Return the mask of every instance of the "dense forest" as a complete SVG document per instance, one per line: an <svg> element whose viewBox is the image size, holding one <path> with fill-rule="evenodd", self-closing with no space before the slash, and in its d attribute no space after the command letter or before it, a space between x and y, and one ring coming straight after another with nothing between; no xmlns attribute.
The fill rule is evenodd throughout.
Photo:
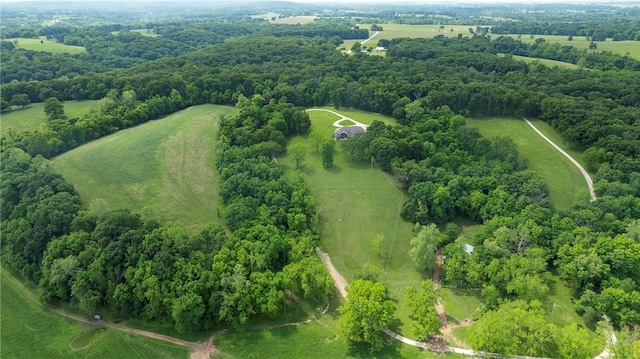
<svg viewBox="0 0 640 359"><path fill-rule="evenodd" d="M496 316L520 311L534 325L540 318L536 303L550 290L544 273L556 271L573 291L577 311L590 326L606 315L618 329L640 324L640 61L608 53L583 53L573 48L548 46L543 41L528 45L509 37L474 37L390 40L385 58L362 53L344 55L334 49L343 39L367 37L367 30L353 29L347 21L321 22L308 27L296 25L270 25L254 21L223 24L190 23L160 24L151 27L160 37L150 39L130 30L112 34L93 27L38 33L87 48L86 55L55 55L16 49L2 42L2 110L18 104L15 99L31 101L99 99L99 109L81 117L52 119L35 132L11 133L1 141L2 237L2 262L40 287L42 301L68 301L88 314L105 307L123 317L172 320L180 332L212 327L221 322L243 323L254 315L279 316L284 310L287 290L317 302L326 302L333 291L331 278L312 251L319 240L316 223L318 204L301 178L285 178L283 168L273 159L285 153L288 137L309 133L313 126L303 108L314 106L348 107L393 116L395 125L374 122L363 137L343 142L341 148L352 161L370 162L394 176L408 196L401 215L411 223L444 225L462 217L484 225L472 241L476 249L470 255L454 236L439 244L447 257L445 284L481 290L486 311L478 316L479 328ZM208 103L235 105L239 115L222 119L215 164L221 178L224 227L212 224L198 234L188 234L180 223L161 223L124 210L100 213L83 207L74 187L51 169L47 159L109 134L191 106ZM484 138L464 120L471 116L538 117L553 126L572 147L584 151L584 159L593 175L598 200L580 201L562 212L548 202L548 188L507 137ZM497 53L536 56L578 63L582 57L590 70L571 70L521 62ZM563 354L563 343L525 343L527 354L555 356ZM475 333L480 350L495 350L480 328ZM576 25L595 31L602 31L587 21ZM538 334L545 337L553 330L543 327ZM503 31L518 33L504 24Z"/></svg>

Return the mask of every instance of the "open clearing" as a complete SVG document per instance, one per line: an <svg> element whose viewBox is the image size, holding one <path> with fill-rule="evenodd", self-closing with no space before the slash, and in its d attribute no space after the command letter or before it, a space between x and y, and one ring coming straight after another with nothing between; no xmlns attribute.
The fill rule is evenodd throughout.
<svg viewBox="0 0 640 359"><path fill-rule="evenodd" d="M52 40L48 40L45 36L41 36L38 38L10 38L5 40L13 42L17 40L16 48L21 48L26 50L50 52L53 53L64 53L75 54L87 52L86 51L85 47L68 45Z"/></svg>
<svg viewBox="0 0 640 359"><path fill-rule="evenodd" d="M74 185L84 203L89 206L98 199L105 200L108 209L128 208L142 214L144 218L158 218L165 221L178 220L184 223L187 229L197 231L209 223L219 221L217 216L218 194L218 176L214 168L214 148L220 114L231 114L235 109L231 107L211 105L202 105L183 110L159 120L151 121L131 129L124 130L84 145L55 158L52 162L55 169Z"/></svg>
<svg viewBox="0 0 640 359"><path fill-rule="evenodd" d="M301 172L309 184L312 192L320 204L320 213L319 217L322 249L329 253L336 268L350 281L359 275L365 274L372 266L380 269L380 279L389 289L393 298L399 301L396 315L402 322L401 331L405 334L409 334L408 317L410 312L404 305L404 293L406 287L429 277L431 273L419 273L408 258L409 242L413 235L412 231L413 225L400 217L400 212L406 197L392 177L367 163L353 163L345 157L338 142L333 168L327 170L322 168L320 156L315 150L311 140L301 137L296 137L291 140L289 145L300 144L307 148L306 162ZM334 129L333 124L339 117L330 113L312 110L309 114L312 122L312 130L320 132L326 139L331 139ZM395 123L393 119L377 114L329 108L364 124L370 124L375 119L383 120L388 123ZM381 233L386 239L380 255L374 253L370 241ZM284 157L281 162L291 171L294 167L290 158Z"/></svg>
<svg viewBox="0 0 640 359"><path fill-rule="evenodd" d="M596 42L597 49L589 49L590 41L586 40L586 37L580 36L574 36L572 41L568 41L568 36L560 35L532 35L526 35L524 34L520 36L520 40L524 43L534 43L537 39L541 38L550 43L556 43L562 46L572 46L581 49L586 49L590 52L597 52L608 51L619 54L623 56L628 53L630 57L640 60L640 41L613 41L610 38L603 42ZM502 36L509 36L517 40L519 35L515 34L502 35ZM501 35L493 34L491 34L492 40Z"/></svg>
<svg viewBox="0 0 640 359"><path fill-rule="evenodd" d="M33 298L26 295L24 287L6 272L3 267L1 279L1 293L2 313L0 317L1 335L0 357L4 359L39 358L55 359L60 358L154 358L189 358L187 349L164 342L108 329L102 330L97 327L81 324L44 309ZM79 347L74 351L73 347Z"/></svg>
<svg viewBox="0 0 640 359"><path fill-rule="evenodd" d="M529 168L540 175L549 188L549 195L552 205L557 209L567 209L579 199L588 199L588 189L584 179L576 167L529 127L523 120L510 118L481 118L468 120L470 124L478 128L483 137L492 137L498 135L506 135L513 139L521 155L529 160ZM549 133L549 127L544 131Z"/></svg>
<svg viewBox="0 0 640 359"><path fill-rule="evenodd" d="M395 38L401 38L405 37L412 38L432 38L438 35L442 35L448 37L457 37L459 33L463 36L468 37L472 35L469 31L469 27L475 28L475 26L459 25L444 25L445 29L440 29L440 25L418 25L396 24L380 24L384 29L374 39L365 45L376 47L378 40L383 39L389 40ZM355 42L361 42L365 39L356 39L352 40L346 40L341 44L348 50L352 47ZM374 32L370 30L372 24L360 24L360 28L369 30L371 36ZM373 53L378 55L382 55L385 53Z"/></svg>
<svg viewBox="0 0 640 359"><path fill-rule="evenodd" d="M553 60L539 58L529 57L524 56L512 55L512 59L523 61L529 64L534 63L540 63L549 67L557 66L561 68L572 69L580 69L579 66L571 63Z"/></svg>
<svg viewBox="0 0 640 359"><path fill-rule="evenodd" d="M36 130L43 124L47 122L47 117L44 112L44 102L34 103L23 109L19 107L13 106L11 111L5 112L0 116L0 124L1 136L6 136L12 127L17 133ZM97 104L97 100L85 100L83 101L67 101L63 102L65 115L69 118L80 117L88 113Z"/></svg>

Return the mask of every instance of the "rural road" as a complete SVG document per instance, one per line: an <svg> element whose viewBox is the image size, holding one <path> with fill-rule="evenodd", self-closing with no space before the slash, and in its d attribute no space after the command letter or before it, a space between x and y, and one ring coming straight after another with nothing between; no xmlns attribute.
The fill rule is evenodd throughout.
<svg viewBox="0 0 640 359"><path fill-rule="evenodd" d="M317 111L329 112L341 118L335 122L334 121L333 126L338 128L341 127L345 127L342 125L340 125L340 122L347 120L353 122L355 126L358 126L366 130L368 127L368 125L359 122L353 119L341 114L331 110L325 109L307 109L306 112Z"/></svg>
<svg viewBox="0 0 640 359"><path fill-rule="evenodd" d="M537 128L525 117L523 117L523 120L537 133L557 150L567 158L569 159L571 163L575 165L579 170L585 179L589 188L591 201L595 201L597 199L593 185L593 181L588 173L577 161L566 152L557 145L546 136Z"/></svg>
<svg viewBox="0 0 640 359"><path fill-rule="evenodd" d="M377 36L380 32L381 31L376 31L375 33L370 36L370 37L366 39L361 42L361 45L363 45L370 40ZM352 50L349 50L345 53L350 54L352 53Z"/></svg>

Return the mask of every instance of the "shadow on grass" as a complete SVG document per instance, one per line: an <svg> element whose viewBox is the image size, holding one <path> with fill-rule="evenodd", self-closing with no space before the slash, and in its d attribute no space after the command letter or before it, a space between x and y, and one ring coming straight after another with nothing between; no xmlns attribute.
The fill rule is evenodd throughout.
<svg viewBox="0 0 640 359"><path fill-rule="evenodd" d="M357 358L398 358L402 356L400 352L401 347L402 343L387 336L381 332L379 335L383 336L384 346L380 351L371 351L371 347L369 345L361 343L350 343L348 349L348 355Z"/></svg>

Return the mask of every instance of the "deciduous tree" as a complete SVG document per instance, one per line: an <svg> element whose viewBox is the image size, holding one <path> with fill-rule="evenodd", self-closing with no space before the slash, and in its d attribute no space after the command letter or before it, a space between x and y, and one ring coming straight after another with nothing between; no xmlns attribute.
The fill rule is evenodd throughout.
<svg viewBox="0 0 640 359"><path fill-rule="evenodd" d="M384 343L381 335L380 328L389 324L392 319L396 308L394 302L390 300L386 289L381 283L359 279L352 282L347 288L347 301L339 310L342 315L340 319L340 324L342 331L347 339L352 342L368 344L372 352L382 350Z"/></svg>

